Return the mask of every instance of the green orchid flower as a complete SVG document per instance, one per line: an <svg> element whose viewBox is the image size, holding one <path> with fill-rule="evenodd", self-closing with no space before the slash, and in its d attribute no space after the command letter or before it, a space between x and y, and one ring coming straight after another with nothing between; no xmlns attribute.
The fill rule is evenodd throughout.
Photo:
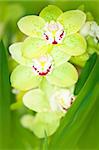
<svg viewBox="0 0 99 150"><path fill-rule="evenodd" d="M87 52L89 55L94 53L95 51L98 55L99 53L99 46L98 48L99 42L99 25L94 21L87 21L83 26L80 31L80 34L84 36L86 38L87 44Z"/></svg>
<svg viewBox="0 0 99 150"><path fill-rule="evenodd" d="M63 51L65 56L66 55L75 56L80 55L84 53L86 49L86 42L84 38L78 33L77 33L85 23L86 17L85 13L79 10L73 10L65 12L62 12L58 7L53 5L48 5L50 6L46 7L41 11L39 16L34 15L26 16L20 19L18 23L18 26L21 31L28 36L29 36L26 40L24 44L25 45L22 51L24 57L29 58L37 57L48 52L52 51L54 48L58 50L56 51Z"/></svg>
<svg viewBox="0 0 99 150"><path fill-rule="evenodd" d="M80 31L80 35L81 34L86 37L86 36L90 35L89 36L93 37L94 40L97 44L99 41L99 25L94 21L87 21L83 26Z"/></svg>
<svg viewBox="0 0 99 150"><path fill-rule="evenodd" d="M11 81L12 87L13 87L19 90L25 91L30 90L30 89L39 87L42 82L43 78L46 78L48 82L49 82L53 85L60 87L69 87L73 85L77 82L78 76L77 70L76 69L73 65L68 62L67 62L70 58L70 56L69 55L65 56L63 52L59 51L55 48L51 52L50 54L42 55L39 57L35 57L31 59L28 59L22 55L22 50L25 45L24 43L21 42L13 44L9 47L9 50L11 54L13 59L17 61L19 64L14 70L11 75ZM34 51L35 55L36 49L34 49L35 53Z"/></svg>
<svg viewBox="0 0 99 150"><path fill-rule="evenodd" d="M46 137L44 132L46 132L47 136L49 136L53 134L59 126L60 121L61 117L63 117L68 110L71 106L75 99L74 95L73 94L73 87L69 89L65 88L62 88L54 87L51 85L45 80L43 80L43 82L40 88L39 89L35 89L31 90L24 95L23 98L23 102L26 107L34 111L38 112L36 116L35 117L27 115L23 116L21 120L22 125L30 130L34 132L34 134L40 138ZM54 120L54 124L53 126L53 122Z"/></svg>
<svg viewBox="0 0 99 150"><path fill-rule="evenodd" d="M36 116L33 116L29 114L24 115L21 119L20 122L21 120L21 125L25 128L29 129L31 131L39 138L45 138L45 135L50 136L56 131L59 126L60 122L60 120L57 114L53 112L49 112L45 113L46 112L39 112L41 113L37 113Z"/></svg>

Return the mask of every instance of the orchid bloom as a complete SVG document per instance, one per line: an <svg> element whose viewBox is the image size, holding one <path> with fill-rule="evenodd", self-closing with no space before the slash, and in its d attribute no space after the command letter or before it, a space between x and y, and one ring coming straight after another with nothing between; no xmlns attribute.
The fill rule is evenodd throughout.
<svg viewBox="0 0 99 150"><path fill-rule="evenodd" d="M30 58L37 57L49 52L53 51L54 48L58 50L56 51L63 51L65 56L67 55L74 56L80 55L84 53L86 49L86 43L84 38L78 33L77 32L81 29L85 22L86 18L86 17L85 13L79 10L73 10L65 12L62 12L62 10L56 6L52 5L48 5L50 6L44 8L40 13L39 16L33 15L26 16L20 19L18 23L18 26L21 31L28 36L24 42L25 45L23 49L22 50L22 55L26 58Z"/></svg>
<svg viewBox="0 0 99 150"><path fill-rule="evenodd" d="M36 116L35 117L27 115L23 116L21 120L22 125L26 128L27 128L32 131L33 131L35 135L41 138L45 136L44 132L46 131L47 135L48 136L52 135L56 130L59 126L59 124L60 120L71 106L75 99L74 95L73 94L73 88L68 89L66 88L60 88L54 87L51 85L45 80L43 80L43 82L40 88L31 90L26 93L23 97L23 102L26 107L34 111L38 112ZM53 122L54 120L54 124L53 126ZM51 129L53 130L50 130Z"/></svg>
<svg viewBox="0 0 99 150"><path fill-rule="evenodd" d="M33 89L27 92L26 93L23 97L23 102L25 106L34 111L39 112L54 111L63 112L67 112L68 108L69 109L75 98L72 91L71 92L70 88L59 88L50 84L49 83L47 80L43 79L42 83L40 87L36 89Z"/></svg>
<svg viewBox="0 0 99 150"><path fill-rule="evenodd" d="M28 59L22 56L21 49L22 45L23 47L25 42L11 45L9 49L12 56L19 64L14 70L11 75L11 81L12 87L13 87L19 90L25 91L30 90L30 89L39 87L42 82L43 78L46 78L48 82L52 84L53 85L60 87L69 87L76 83L78 78L78 74L76 69L73 65L66 61L71 57L69 56L64 56L64 53L60 53L60 51L56 52L56 49L53 49L55 50L50 53L52 54L41 55L40 57L31 59Z"/></svg>
<svg viewBox="0 0 99 150"><path fill-rule="evenodd" d="M80 31L81 34L86 37L87 36L89 35L94 38L94 40L96 43L99 42L99 25L94 21L87 21L83 26Z"/></svg>

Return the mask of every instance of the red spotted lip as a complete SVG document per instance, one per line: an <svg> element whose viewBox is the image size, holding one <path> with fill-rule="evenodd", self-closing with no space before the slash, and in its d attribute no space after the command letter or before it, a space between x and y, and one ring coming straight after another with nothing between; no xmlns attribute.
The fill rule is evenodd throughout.
<svg viewBox="0 0 99 150"><path fill-rule="evenodd" d="M52 65L50 65L48 69L44 72L40 72L34 65L33 68L37 73L38 75L43 76L47 75L51 70Z"/></svg>
<svg viewBox="0 0 99 150"><path fill-rule="evenodd" d="M58 44L58 42L54 40L52 43L53 44Z"/></svg>
<svg viewBox="0 0 99 150"><path fill-rule="evenodd" d="M63 40L62 39L64 35L64 31L63 30L59 37L59 40ZM48 40L49 40L49 36L45 33L44 32L45 39ZM52 44L58 44L58 43L55 39L54 37L54 42L53 40Z"/></svg>

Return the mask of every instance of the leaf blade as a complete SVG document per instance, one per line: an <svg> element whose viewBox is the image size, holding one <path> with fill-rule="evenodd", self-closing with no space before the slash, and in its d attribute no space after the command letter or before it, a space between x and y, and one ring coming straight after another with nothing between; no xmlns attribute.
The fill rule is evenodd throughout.
<svg viewBox="0 0 99 150"><path fill-rule="evenodd" d="M77 148L77 143L80 137L83 133L85 128L87 127L90 116L92 117L92 113L93 107L96 103L98 99L99 95L98 93L99 81L98 76L99 78L99 72L98 68L99 62L99 57L98 57L96 62L87 80L77 98L75 102L69 110L67 114L63 119L61 122L61 123L60 127L56 133L52 138L50 144L50 149L53 149L56 145L57 147L57 149L63 149L65 148L70 149ZM76 139L75 137L76 135Z"/></svg>
<svg viewBox="0 0 99 150"><path fill-rule="evenodd" d="M80 91L81 89L84 85L93 67L96 61L97 55L95 52L89 59L86 63L84 68L83 68L78 80L78 82L76 84L74 94L77 95Z"/></svg>
<svg viewBox="0 0 99 150"><path fill-rule="evenodd" d="M1 105L0 110L0 144L1 148L8 148L10 143L10 139L9 136L10 138L11 128L11 119L10 104L10 90L9 77L8 64L7 59L6 48L5 50L2 40L0 43L0 107Z"/></svg>

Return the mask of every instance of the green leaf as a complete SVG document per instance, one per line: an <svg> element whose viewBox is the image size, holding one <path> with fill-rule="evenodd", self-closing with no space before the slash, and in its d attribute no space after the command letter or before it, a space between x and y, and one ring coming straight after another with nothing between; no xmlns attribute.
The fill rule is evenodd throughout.
<svg viewBox="0 0 99 150"><path fill-rule="evenodd" d="M98 99L96 103L93 107L92 114L90 117L90 121L81 137L79 141L78 142L78 147L80 150L89 149L97 149L95 150L99 149L99 141L98 143L99 136L99 132L96 131L98 131L97 128L98 130L99 120L99 104Z"/></svg>
<svg viewBox="0 0 99 150"><path fill-rule="evenodd" d="M78 80L78 82L77 82L75 87L74 94L77 95L80 91L84 85L93 67L96 61L97 56L95 52L92 56L91 55L88 61L87 60L85 67L83 68Z"/></svg>
<svg viewBox="0 0 99 150"><path fill-rule="evenodd" d="M85 85L83 87L74 103L67 113L67 114L61 122L61 123L60 127L56 133L52 138L50 144L50 149L52 149L57 146L57 150L60 149L64 150L65 149L77 149L79 140L83 142L83 138L80 137L84 134L85 136L86 134L85 129L86 131L89 127L89 125L93 128L96 126L91 126L91 121L94 116L96 116L95 112L93 112L93 110L96 106L98 102L98 106L99 104L98 100L99 96L99 93L97 89L99 89L99 71L98 67L99 63L99 57L98 57L89 76L86 81ZM94 138L98 129L98 125L96 129L95 127L95 131L93 134ZM98 143L99 135L97 132L97 138L95 138L97 145ZM91 142L88 147L88 149L91 149ZM94 149L98 146L94 144ZM90 139L91 138L87 139L90 143ZM88 134L90 134L89 132ZM86 147L85 148L86 150Z"/></svg>
<svg viewBox="0 0 99 150"><path fill-rule="evenodd" d="M9 77L8 64L7 59L6 48L5 50L2 40L0 43L0 149L7 149L11 148L10 146L10 142L11 126L11 119L10 104L10 90Z"/></svg>

